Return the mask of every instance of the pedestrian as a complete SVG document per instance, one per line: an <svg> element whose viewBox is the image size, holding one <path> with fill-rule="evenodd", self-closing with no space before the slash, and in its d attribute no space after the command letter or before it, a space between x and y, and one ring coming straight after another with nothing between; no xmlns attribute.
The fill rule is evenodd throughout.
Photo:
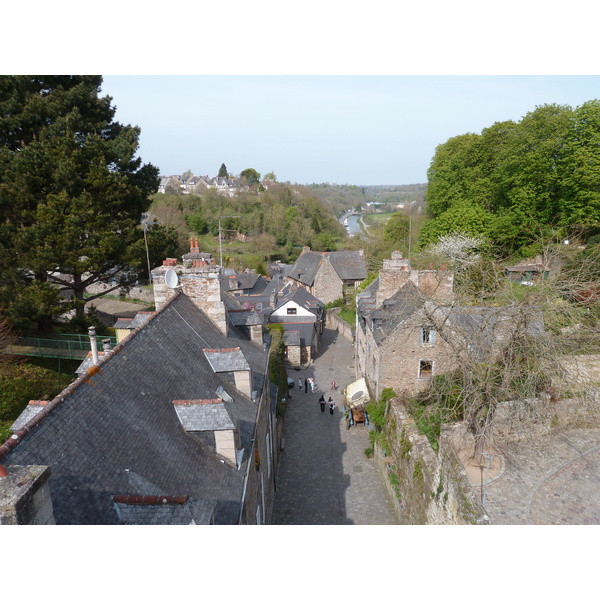
<svg viewBox="0 0 600 600"><path fill-rule="evenodd" d="M302 388L302 379L301 376L298 380L298 386L300 392Z"/></svg>
<svg viewBox="0 0 600 600"><path fill-rule="evenodd" d="M319 399L319 403L322 414L325 410L325 400L322 394L320 398Z"/></svg>
<svg viewBox="0 0 600 600"><path fill-rule="evenodd" d="M336 389L336 383L334 379L331 383L331 389L335 391Z"/></svg>
<svg viewBox="0 0 600 600"><path fill-rule="evenodd" d="M309 379L309 381L311 389L311 393L314 393L314 380L311 376Z"/></svg>
<svg viewBox="0 0 600 600"><path fill-rule="evenodd" d="M330 414L332 415L334 414L334 410L335 404L332 398L330 397L328 402L329 406Z"/></svg>
<svg viewBox="0 0 600 600"><path fill-rule="evenodd" d="M308 378L306 378L304 384L305 382L305 393L309 392L308 391Z"/></svg>

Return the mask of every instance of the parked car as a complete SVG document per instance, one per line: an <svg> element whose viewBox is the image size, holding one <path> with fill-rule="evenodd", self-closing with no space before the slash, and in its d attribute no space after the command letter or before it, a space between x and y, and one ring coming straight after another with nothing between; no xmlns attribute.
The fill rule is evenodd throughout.
<svg viewBox="0 0 600 600"><path fill-rule="evenodd" d="M287 378L288 388L293 388L295 384L295 380L289 377Z"/></svg>

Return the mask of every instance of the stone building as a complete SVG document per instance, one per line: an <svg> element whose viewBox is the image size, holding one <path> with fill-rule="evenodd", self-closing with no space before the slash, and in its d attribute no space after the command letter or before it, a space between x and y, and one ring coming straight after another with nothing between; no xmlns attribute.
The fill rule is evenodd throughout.
<svg viewBox="0 0 600 600"><path fill-rule="evenodd" d="M385 260L379 277L357 297L356 352L355 356L357 375L366 376L371 393L377 398L383 388L393 388L397 394L415 393L424 389L432 377L452 371L464 360L484 361L493 360L504 344L522 326L522 334L536 336L543 335L543 322L540 311L535 307L519 311L514 307L469 307L455 304L453 293L453 273L443 270L412 270L408 262L395 252L390 260Z"/></svg>
<svg viewBox="0 0 600 600"><path fill-rule="evenodd" d="M224 307L212 313L217 316L216 323L197 305L206 302L211 308L214 299L190 298L185 289L216 295L210 270L205 285L198 278L182 288L168 288L171 293L138 328L130 332L116 347L98 356L98 361L32 417L21 419L19 428L0 448L0 458L8 475L0 484L0 515L5 522L55 522L59 524L257 524L270 523L274 497L274 484L279 450L276 411L276 390L269 380L268 338L248 336L248 332L255 324L223 326L228 317ZM41 503L35 489L23 502L15 492L23 465L29 468L50 467L51 518L47 516L49 503ZM30 511L27 507L43 506L38 510Z"/></svg>
<svg viewBox="0 0 600 600"><path fill-rule="evenodd" d="M354 291L367 276L367 269L363 250L331 252L319 252L311 251L309 247L304 247L301 254L288 274L287 279L296 285L305 289L311 294L326 304L340 298L344 298L349 291Z"/></svg>

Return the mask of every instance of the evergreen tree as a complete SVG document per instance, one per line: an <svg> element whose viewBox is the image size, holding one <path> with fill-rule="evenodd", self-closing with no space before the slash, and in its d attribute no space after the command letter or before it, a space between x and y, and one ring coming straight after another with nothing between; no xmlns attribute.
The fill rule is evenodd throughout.
<svg viewBox="0 0 600 600"><path fill-rule="evenodd" d="M141 239L140 217L149 207L149 194L156 192L158 185L158 170L135 156L138 148L139 128L115 122L110 97L99 97L102 78L98 76L1 76L0 81L0 257L6 266L12 267L9 279L17 295L11 300L16 304L34 280L48 302L38 307L39 327L45 330L51 322L47 315L57 310L52 295L53 283L74 293L77 317L83 317L85 289L94 282L113 282L115 286L131 283L136 278L135 267L139 266L135 251L136 241Z"/></svg>
<svg viewBox="0 0 600 600"><path fill-rule="evenodd" d="M228 178L229 177L226 166L224 163L222 163L217 176L220 177Z"/></svg>

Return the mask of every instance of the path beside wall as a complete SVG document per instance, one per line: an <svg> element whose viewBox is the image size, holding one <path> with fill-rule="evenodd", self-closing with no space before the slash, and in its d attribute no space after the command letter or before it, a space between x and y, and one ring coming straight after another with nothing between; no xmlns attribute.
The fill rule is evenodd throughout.
<svg viewBox="0 0 600 600"><path fill-rule="evenodd" d="M354 342L354 328L349 324L338 316L341 308L334 308L326 310L326 328L336 330L347 339Z"/></svg>

